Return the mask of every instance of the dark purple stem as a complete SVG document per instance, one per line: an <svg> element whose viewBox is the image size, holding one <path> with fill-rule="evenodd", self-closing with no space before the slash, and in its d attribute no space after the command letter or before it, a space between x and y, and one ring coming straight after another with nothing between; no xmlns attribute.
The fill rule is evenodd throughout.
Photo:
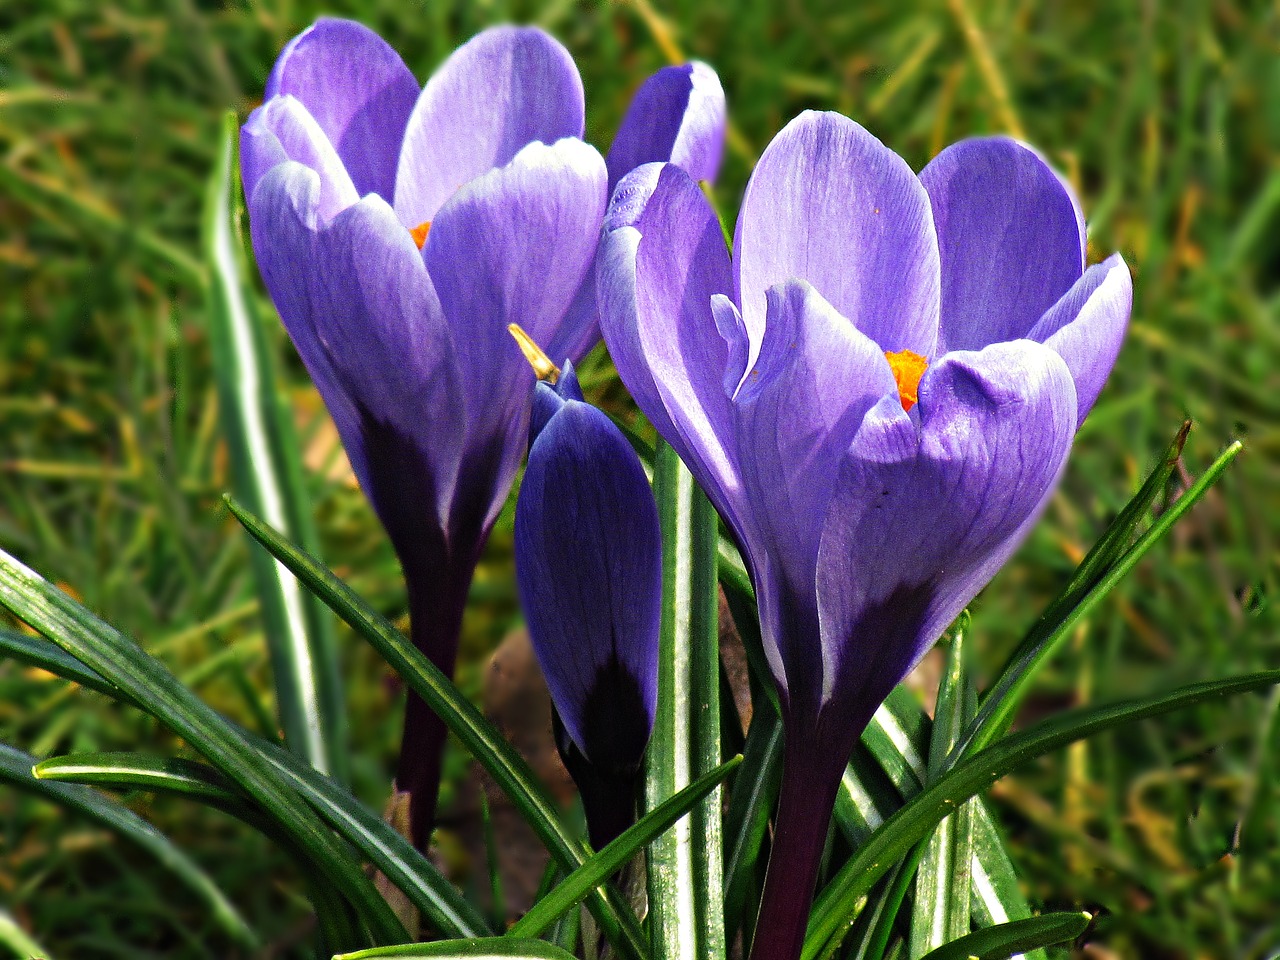
<svg viewBox="0 0 1280 960"><path fill-rule="evenodd" d="M447 727L417 694L409 690L396 781L397 789L410 794L409 806L412 843L418 850L426 851L434 825ZM415 645L450 679L453 675L463 614L475 564L466 564L452 577L420 578L406 572L409 594L411 638Z"/></svg>
<svg viewBox="0 0 1280 960"><path fill-rule="evenodd" d="M816 749L822 738L792 730L788 731L779 803L772 846L750 960L796 960L800 956L813 897L814 888L844 762Z"/></svg>

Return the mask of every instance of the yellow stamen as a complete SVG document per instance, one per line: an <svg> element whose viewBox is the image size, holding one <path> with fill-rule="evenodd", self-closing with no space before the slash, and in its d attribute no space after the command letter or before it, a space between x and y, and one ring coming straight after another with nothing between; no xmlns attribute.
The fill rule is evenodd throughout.
<svg viewBox="0 0 1280 960"><path fill-rule="evenodd" d="M416 227L410 229L410 233L418 249L421 250L425 244L428 237L431 226L431 221L425 221Z"/></svg>
<svg viewBox="0 0 1280 960"><path fill-rule="evenodd" d="M532 367L537 378L554 385L560 377L561 371L533 339L518 325L518 324L510 323L507 329L516 341L524 355Z"/></svg>
<svg viewBox="0 0 1280 960"><path fill-rule="evenodd" d="M904 411L909 411L918 401L918 387L920 380L927 368L928 362L924 357L909 350L885 353L898 388L901 401Z"/></svg>

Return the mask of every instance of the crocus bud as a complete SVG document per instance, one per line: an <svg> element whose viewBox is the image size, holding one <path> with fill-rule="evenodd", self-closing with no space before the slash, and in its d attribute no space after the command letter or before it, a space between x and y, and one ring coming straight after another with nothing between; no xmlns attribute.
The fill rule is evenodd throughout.
<svg viewBox="0 0 1280 960"><path fill-rule="evenodd" d="M592 845L598 850L633 822L641 761L654 723L661 588L661 541L656 507L641 462L621 432L606 415L583 401L573 369L567 362L555 385L539 382L534 400L528 465L516 506L515 545L519 591L534 648L551 694L557 746L582 795Z"/></svg>

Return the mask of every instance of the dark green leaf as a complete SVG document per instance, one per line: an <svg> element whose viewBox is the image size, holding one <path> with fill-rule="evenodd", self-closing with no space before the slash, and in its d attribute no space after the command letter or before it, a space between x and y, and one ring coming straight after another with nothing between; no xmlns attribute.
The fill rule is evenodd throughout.
<svg viewBox="0 0 1280 960"><path fill-rule="evenodd" d="M186 740L197 751L238 785L317 867L321 876L352 902L375 937L385 943L404 938L405 931L349 849L329 831L310 808L281 779L277 771L254 750L245 733L229 724L144 650L67 595L0 550L0 604L56 642L63 650L96 672L131 701Z"/></svg>
<svg viewBox="0 0 1280 960"><path fill-rule="evenodd" d="M582 865L588 855L584 844L563 827L554 805L524 759L436 667L398 630L316 559L292 544L229 496L227 504L248 532L377 650L415 692L419 694L507 794L513 804L538 835L558 864L568 873ZM605 897L594 895L586 901L608 939L625 957L638 958L648 955L635 917L617 892L611 889Z"/></svg>
<svg viewBox="0 0 1280 960"><path fill-rule="evenodd" d="M811 918L804 953L805 960L813 960L833 938L842 936L867 891L883 873L961 803L1023 763L1101 731L1224 696L1261 689L1280 681L1280 671L1269 671L1192 685L1169 693L1106 706L1069 711L1053 717L960 760L948 773L915 797L884 823L841 869L817 899Z"/></svg>
<svg viewBox="0 0 1280 960"><path fill-rule="evenodd" d="M1086 929L1092 918L1087 913L1061 912L1001 924L971 933L948 943L927 954L922 960L1004 960L1018 954L1075 939Z"/></svg>
<svg viewBox="0 0 1280 960"><path fill-rule="evenodd" d="M226 114L219 161L210 181L205 210L204 242L209 271L209 336L219 393L219 405L236 495L251 509L313 551L317 542L304 483L298 442L288 412L282 408L262 320L246 291L243 246L234 199L238 174L235 161L238 120L235 113ZM283 566L262 551L254 550L251 558L271 660L278 710L287 745L319 770L347 782L346 719L331 615Z"/></svg>
<svg viewBox="0 0 1280 960"><path fill-rule="evenodd" d="M117 802L88 787L40 781L32 773L32 767L38 762L36 758L9 746L0 743L0 780L86 817L131 842L152 856L207 905L219 926L237 943L252 948L257 946L256 936L222 892L204 872L154 827Z"/></svg>
<svg viewBox="0 0 1280 960"><path fill-rule="evenodd" d="M713 508L675 452L661 440L656 451L654 488L663 536L663 596L656 719L645 762L645 803L651 811L714 768L720 759L717 567L718 523ZM656 960L675 958L722 960L725 951L723 893L721 798L717 789L672 831L657 838L648 849L649 918Z"/></svg>

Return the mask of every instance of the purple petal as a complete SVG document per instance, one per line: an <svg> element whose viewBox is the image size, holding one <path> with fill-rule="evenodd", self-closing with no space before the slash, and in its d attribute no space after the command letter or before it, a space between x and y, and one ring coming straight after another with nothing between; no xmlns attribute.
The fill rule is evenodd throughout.
<svg viewBox="0 0 1280 960"><path fill-rule="evenodd" d="M479 401L468 413L471 436L491 442L503 466L475 481L505 495L523 450L534 377L506 329L516 322L552 357L566 357L562 340L577 334L563 329L566 312L593 260L604 210L606 171L598 152L579 140L565 139L550 147L537 142L526 147L506 166L473 180L438 211L422 254L453 334L458 363L468 395Z"/></svg>
<svg viewBox="0 0 1280 960"><path fill-rule="evenodd" d="M344 163L359 195L375 193L390 201L394 195L396 170L405 127L419 94L419 85L397 53L383 40L365 26L350 20L322 18L288 44L280 55L267 83L264 99L285 95L295 96L314 117Z"/></svg>
<svg viewBox="0 0 1280 960"><path fill-rule="evenodd" d="M249 198L250 228L255 258L264 283L299 354L334 421L357 478L367 478L369 473L362 435L360 410L349 396L317 334L311 270L321 182L314 170L297 163L287 162L271 168Z"/></svg>
<svg viewBox="0 0 1280 960"><path fill-rule="evenodd" d="M817 584L824 664L823 702L843 716L864 721L1011 554L1045 505L1065 464L1075 430L1076 395L1070 373L1056 352L1027 340L946 355L926 372L920 386L919 419L904 413L896 398L886 398L868 415L853 442L836 484L819 550Z"/></svg>
<svg viewBox="0 0 1280 960"><path fill-rule="evenodd" d="M581 137L585 128L583 87L574 62L564 47L540 29L503 26L487 29L455 51L426 84L405 129L394 204L402 223L409 228L434 219L445 202L464 185L492 169L507 165L526 145L536 141L551 145L562 138Z"/></svg>
<svg viewBox="0 0 1280 960"><path fill-rule="evenodd" d="M726 112L724 92L715 71L704 63L693 62L680 66L668 66L649 77L635 94L607 156L610 195L622 177L640 165L650 162L671 162L682 168L695 180L714 181L721 161L725 134Z"/></svg>
<svg viewBox="0 0 1280 960"><path fill-rule="evenodd" d="M766 290L790 279L806 280L835 308L886 351L911 350L924 356L931 355L937 332L939 267L937 244L927 195L906 163L860 126L839 114L806 112L797 117L776 136L757 164L744 196L735 238L738 302L749 327L759 323L766 310Z"/></svg>
<svg viewBox="0 0 1280 960"><path fill-rule="evenodd" d="M1079 281L1041 318L1028 335L1029 339L1044 343L1063 357L1075 381L1078 403L1077 423L1082 423L1094 404L1118 356L1132 308L1132 282L1128 267L1118 253L1101 263L1090 267Z"/></svg>
<svg viewBox="0 0 1280 960"><path fill-rule="evenodd" d="M725 519L741 533L740 479L732 450L732 406L724 388L729 352L712 312L712 297L729 292L731 285L729 258L718 222L703 193L682 169L669 164L643 166L621 181L612 202L597 263L602 332L620 376L642 411L682 458Z"/></svg>
<svg viewBox="0 0 1280 960"><path fill-rule="evenodd" d="M532 447L516 508L515 545L519 589L533 644L557 710L570 736L592 763L608 769L633 768L639 762L652 728L655 709L661 589L661 541L656 507L639 459L615 425L603 413L582 402L569 400L553 416Z"/></svg>
<svg viewBox="0 0 1280 960"><path fill-rule="evenodd" d="M746 544L754 569L766 644L777 647L775 669L786 690L791 682L814 686L821 683L821 663L814 643L816 620L807 631L785 621L803 608L812 611L812 594L820 535L839 466L866 412L887 394L898 403L898 389L883 351L829 305L814 288L797 279L768 290L768 318L758 356L735 397L738 460L749 509Z"/></svg>
<svg viewBox="0 0 1280 960"><path fill-rule="evenodd" d="M287 160L297 161L318 173L320 190L315 209L321 222L327 222L358 200L359 196L343 163L323 131L301 102L289 95L272 99L252 112L244 127L241 140L241 165L245 196L249 199L260 180L273 167Z"/></svg>
<svg viewBox="0 0 1280 960"><path fill-rule="evenodd" d="M1085 234L1083 216L1071 189L1034 150L1006 136L965 140L944 149L919 175L932 203L942 266L942 307L937 356L949 351L979 349L989 344L1025 337L1044 313L1079 279L1084 267Z"/></svg>

